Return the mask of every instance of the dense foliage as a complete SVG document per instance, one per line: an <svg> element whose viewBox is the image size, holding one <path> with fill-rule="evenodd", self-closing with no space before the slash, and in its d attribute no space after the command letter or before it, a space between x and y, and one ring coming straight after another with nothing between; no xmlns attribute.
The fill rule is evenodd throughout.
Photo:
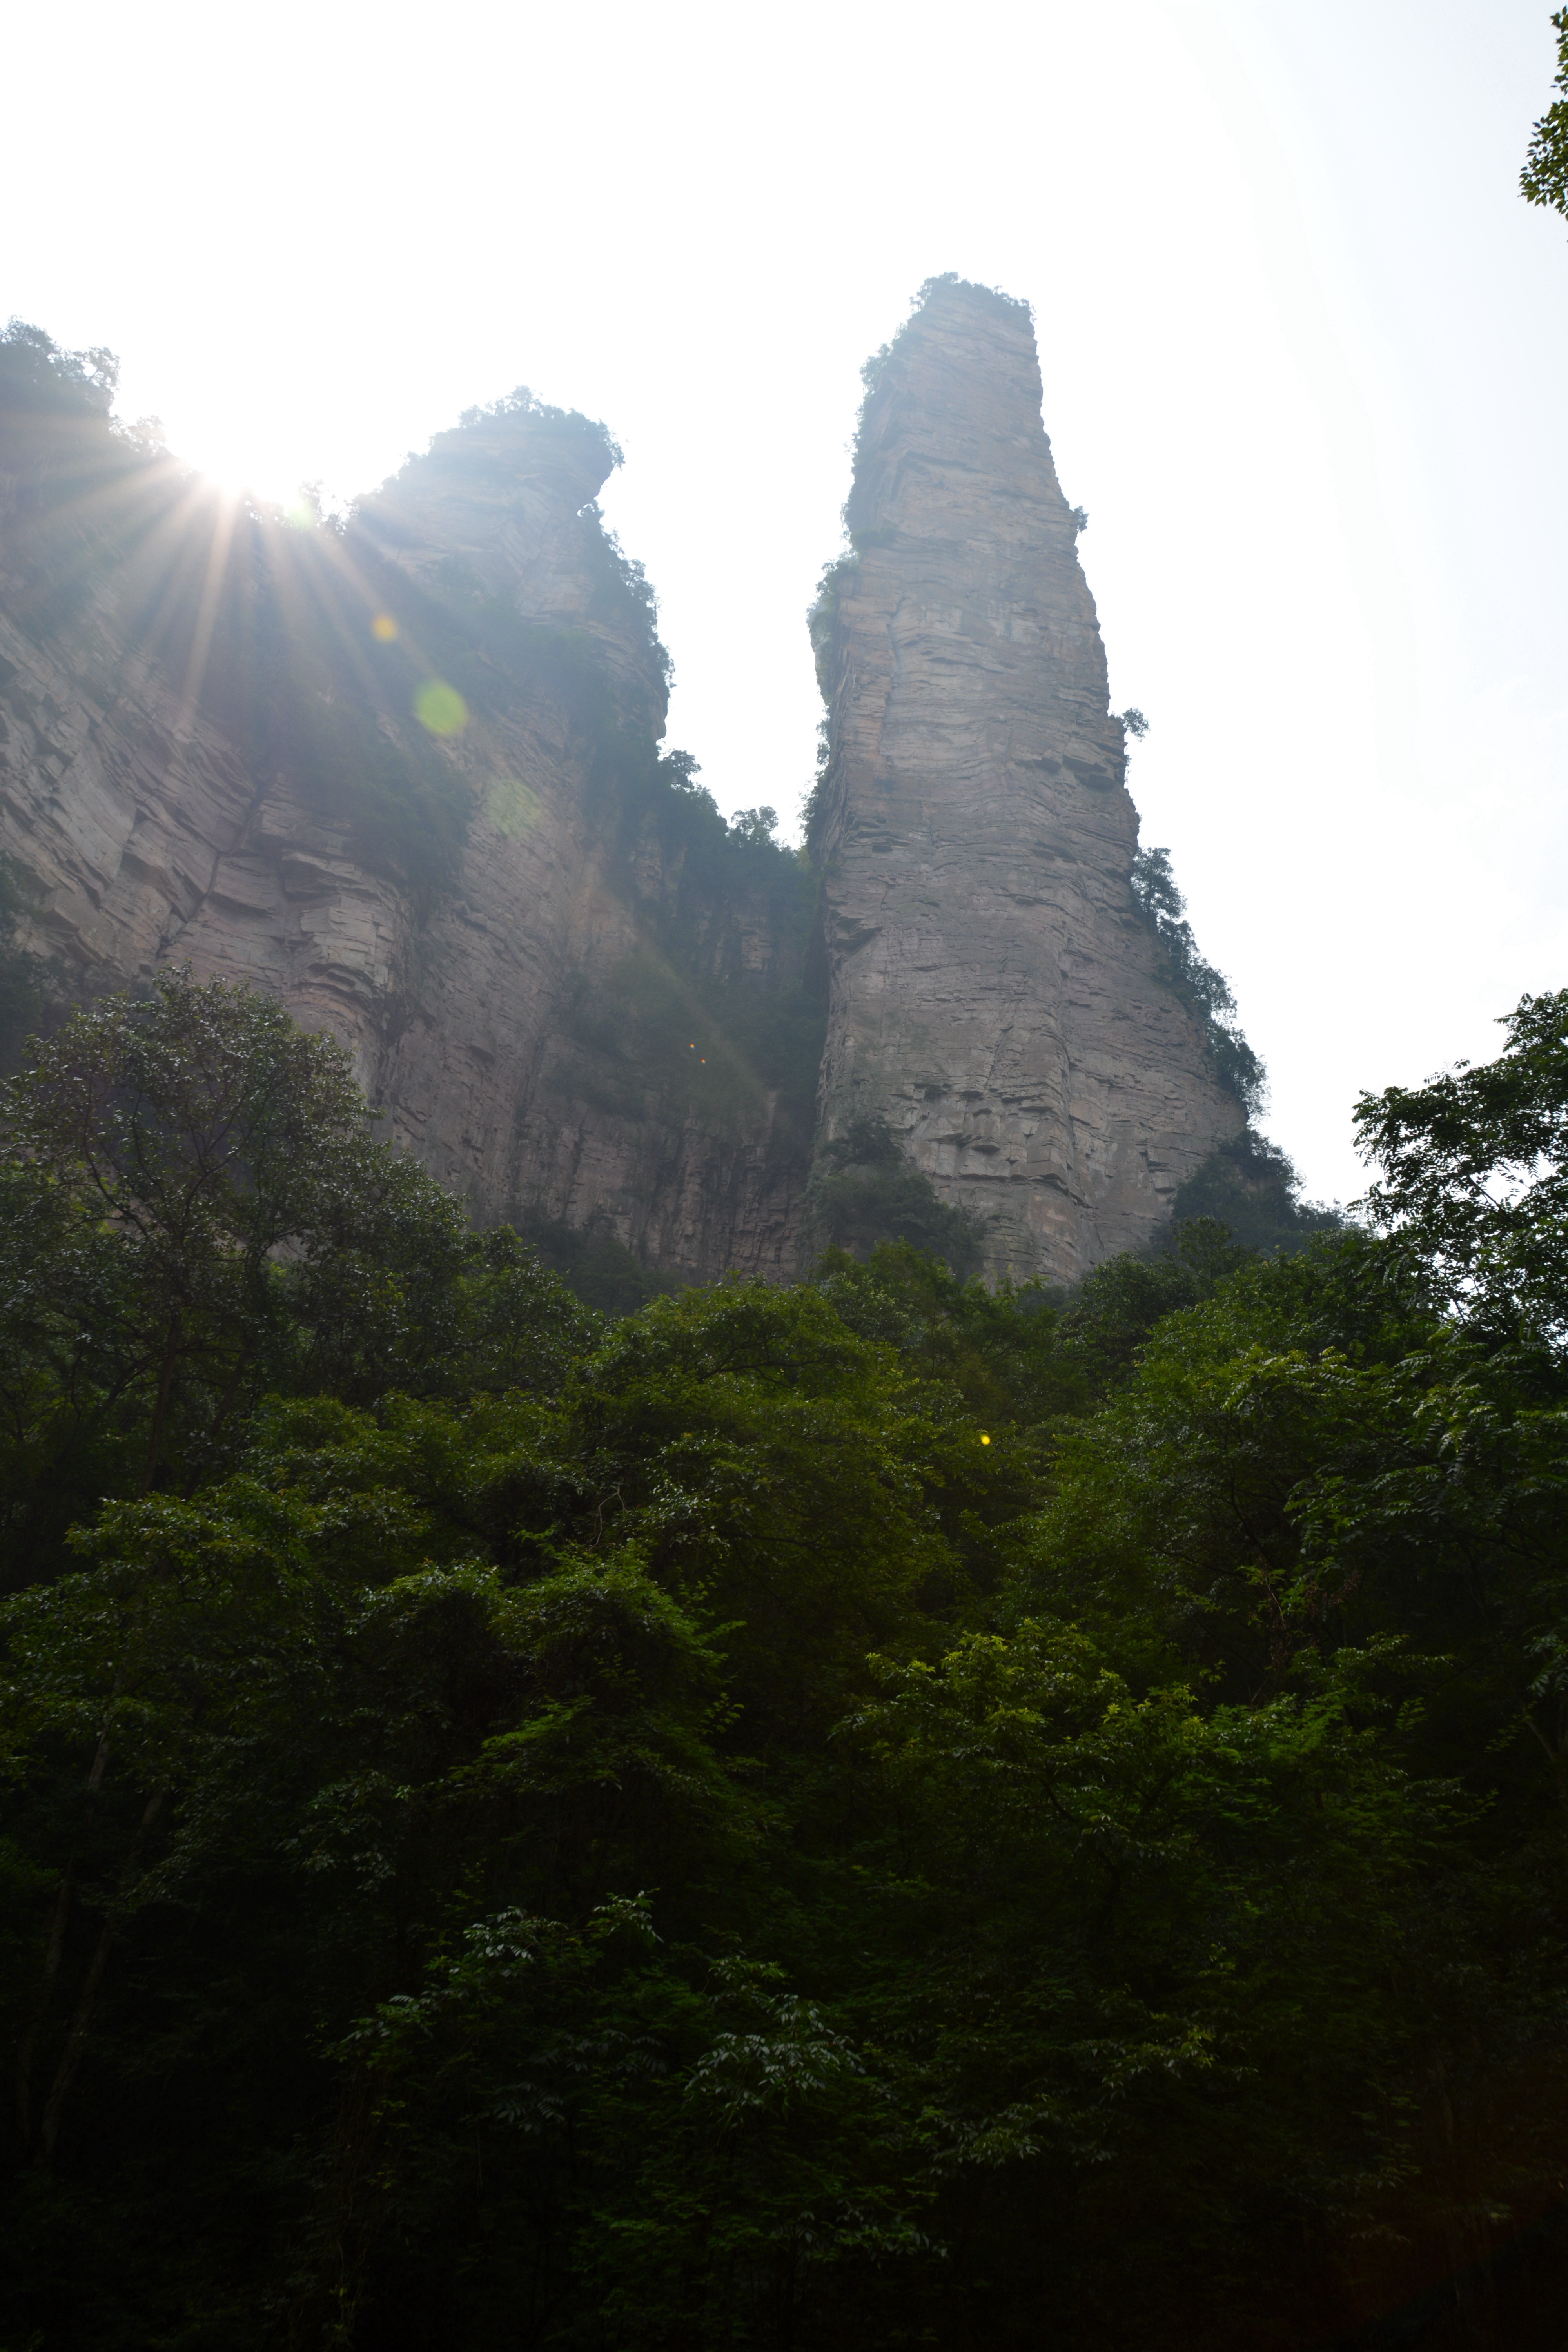
<svg viewBox="0 0 1568 2352"><path fill-rule="evenodd" d="M1340 1209L1301 1200L1300 1176L1288 1156L1249 1125L1239 1137L1226 1140L1178 1189L1173 1204L1174 1234L1194 1221L1213 1220L1224 1224L1237 1242L1268 1255L1300 1247L1313 1235L1339 1229L1345 1221Z"/></svg>
<svg viewBox="0 0 1568 2352"><path fill-rule="evenodd" d="M1521 177L1521 190L1529 202L1553 209L1568 217L1568 12L1567 8L1554 12L1550 20L1557 36L1557 72L1553 82L1560 94L1534 126Z"/></svg>
<svg viewBox="0 0 1568 2352"><path fill-rule="evenodd" d="M1166 1257L1102 1265L1073 1300L965 1282L910 1242L826 1256L797 1287L727 1281L598 1320L509 1234L474 1235L431 1180L374 1142L337 1050L245 993L175 977L67 1024L7 1095L2 1318L5 1545L0 1990L16 2075L5 2125L0 2343L52 2347L895 2347L1554 2344L1568 2014L1568 1654L1563 1503L1568 1442L1556 1160L1568 1093L1568 993L1521 1006L1499 1064L1363 1104L1384 1220L1264 1258L1201 1220Z"/></svg>
<svg viewBox="0 0 1568 2352"><path fill-rule="evenodd" d="M0 1074L15 1066L31 1032L37 1025L44 1000L40 960L16 942L25 910L25 898L16 875L7 860L0 856Z"/></svg>
<svg viewBox="0 0 1568 2352"><path fill-rule="evenodd" d="M628 1117L641 1113L653 1095L666 1117L690 1118L710 1133L771 1132L774 1150L809 1156L826 1016L826 990L806 983L807 950L816 908L816 877L797 852L775 841L776 816L771 809L743 811L727 823L699 779L698 764L684 752L638 757L622 736L605 772L612 781L622 888L637 919L642 946L605 974L584 982L566 1019L570 1035L595 1056L584 1076L604 1107ZM773 950L764 970L749 969L745 942L762 936ZM657 887L643 884L649 845L657 847Z"/></svg>
<svg viewBox="0 0 1568 2352"><path fill-rule="evenodd" d="M905 1157L898 1140L884 1120L864 1118L854 1119L843 1135L819 1147L806 1195L806 1216L814 1243L863 1255L880 1243L898 1242L931 1253L961 1277L976 1271L984 1255L984 1235L980 1221L971 1213L942 1202L929 1178Z"/></svg>
<svg viewBox="0 0 1568 2352"><path fill-rule="evenodd" d="M1160 943L1171 985L1201 1022L1216 1075L1251 1116L1261 1108L1267 1092L1265 1066L1239 1028L1233 990L1226 977L1202 956L1185 913L1185 898L1176 885L1167 848L1149 847L1138 850L1131 880L1134 904Z"/></svg>
<svg viewBox="0 0 1568 2352"><path fill-rule="evenodd" d="M368 867L394 880L419 925L458 883L477 806L504 833L533 822L539 802L508 766L519 716L569 752L607 874L630 910L640 947L615 971L583 974L566 1024L585 1054L581 1087L629 1118L772 1134L776 1147L807 1158L826 1008L802 982L815 902L813 877L776 838L773 812L752 809L727 824L686 753L661 751L657 734L668 673L651 587L588 502L569 518L556 553L587 591L573 626L521 615L514 600L462 558L406 562L410 508L427 499L505 500L531 469L560 465L586 482L620 459L605 428L519 392L468 416L405 469L399 499L372 498L344 518L226 499L185 472L160 446L155 426L125 430L111 415L117 365L108 352L66 352L39 330L14 320L0 337L0 607L105 704L152 666L220 731L260 796L278 787ZM0 872L0 1070L35 1015L39 972L5 950L12 909ZM765 971L748 970L745 942L769 941ZM0 727L16 673L0 657Z"/></svg>
<svg viewBox="0 0 1568 2352"><path fill-rule="evenodd" d="M327 1392L358 1404L394 1389L418 1397L559 1378L585 1329L580 1311L509 1234L475 1234L460 1209L411 1160L375 1142L342 1049L300 1029L270 1001L175 971L161 976L145 999L112 998L72 1017L0 1094L0 1586L13 1588L59 1568L64 1530L100 1496L194 1491L234 1464L252 1412L268 1394Z"/></svg>

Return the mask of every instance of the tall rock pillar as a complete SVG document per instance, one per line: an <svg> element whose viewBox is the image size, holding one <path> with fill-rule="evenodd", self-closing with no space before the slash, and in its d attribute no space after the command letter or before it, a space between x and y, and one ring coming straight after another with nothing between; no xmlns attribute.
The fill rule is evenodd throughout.
<svg viewBox="0 0 1568 2352"><path fill-rule="evenodd" d="M1244 1123L1240 1104L1218 1081L1199 1021L1167 984L1161 950L1131 896L1138 817L1125 787L1123 724L1110 713L1104 650L1041 416L1041 378L1028 309L988 289L938 279L876 370L863 413L847 515L853 552L829 573L811 625L829 719L829 757L815 820L830 1007L821 1097L821 1137L841 1137L858 1117L884 1119L943 1201L978 1214L989 1273L1071 1281L1103 1256L1148 1240L1168 1218L1176 1187Z"/></svg>

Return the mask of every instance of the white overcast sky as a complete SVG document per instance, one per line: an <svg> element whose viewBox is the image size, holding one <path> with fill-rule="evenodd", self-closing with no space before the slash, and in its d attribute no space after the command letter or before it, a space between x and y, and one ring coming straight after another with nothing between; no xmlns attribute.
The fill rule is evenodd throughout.
<svg viewBox="0 0 1568 2352"><path fill-rule="evenodd" d="M1360 1190L1348 1119L1355 1093L1497 1050L1495 1019L1524 992L1568 984L1568 226L1516 194L1530 125L1552 98L1550 0L1031 0L741 5L274 0L267 7L89 0L12 20L0 181L0 304L73 346L107 343L123 357L121 412L157 415L186 458L276 494L319 478L339 497L373 484L465 407L517 385L606 419L626 453L604 504L627 551L647 564L678 673L669 740L694 751L721 807L772 803L793 829L819 714L802 615L838 534L861 360L894 331L923 278L951 268L1031 300L1041 341L1046 415L1066 494L1091 515L1081 549L1110 651L1113 703L1150 717L1131 775L1146 841L1169 845L1204 950L1227 971L1274 1085L1268 1126L1320 1196Z"/></svg>

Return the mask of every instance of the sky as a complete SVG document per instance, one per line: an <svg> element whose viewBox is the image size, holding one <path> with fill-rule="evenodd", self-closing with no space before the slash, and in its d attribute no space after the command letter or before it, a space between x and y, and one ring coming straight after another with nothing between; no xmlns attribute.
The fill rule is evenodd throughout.
<svg viewBox="0 0 1568 2352"><path fill-rule="evenodd" d="M1130 778L1147 843L1169 846L1202 950L1226 972L1272 1085L1265 1129L1293 1156L1310 1196L1348 1201L1365 1185L1350 1126L1355 1095L1499 1051L1498 1019L1523 992L1568 984L1568 224L1517 194L1531 125L1553 95L1550 0L798 0L783 6L376 0L271 0L266 8L86 0L12 21L0 199L0 311L121 356L121 413L162 418L171 447L226 482L280 497L312 480L340 501L374 484L466 408L518 386L605 420L626 455L602 504L654 583L677 677L669 729L724 810L770 803L794 833L820 714L803 615L838 545L861 362L898 329L921 282L949 268L1031 301L1041 347L1045 417L1066 495L1090 515L1080 550L1109 650L1112 705L1148 715Z"/></svg>

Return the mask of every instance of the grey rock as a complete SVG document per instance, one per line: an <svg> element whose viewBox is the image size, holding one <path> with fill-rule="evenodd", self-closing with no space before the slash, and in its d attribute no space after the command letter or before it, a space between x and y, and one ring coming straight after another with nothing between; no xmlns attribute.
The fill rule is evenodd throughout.
<svg viewBox="0 0 1568 2352"><path fill-rule="evenodd" d="M1077 557L1077 521L1061 493L1042 422L1039 367L1027 309L984 289L938 280L879 365L865 403L847 516L853 551L829 572L810 625L829 717L829 754L813 833L824 870L823 949L831 992L820 1101L823 1138L841 1135L854 1118L883 1118L944 1202L977 1216L990 1274L1070 1280L1110 1254L1145 1242L1168 1220L1175 1190L1244 1121L1240 1105L1215 1079L1201 1024L1166 983L1162 950L1134 908L1130 885L1139 820L1125 787L1123 725L1110 712L1096 611Z"/></svg>
<svg viewBox="0 0 1568 2352"><path fill-rule="evenodd" d="M102 537L86 604L40 625L26 585L29 485L0 476L0 843L28 893L27 936L66 1003L143 979L170 960L254 984L343 1041L389 1132L469 1203L477 1218L599 1223L656 1265L706 1278L731 1267L779 1279L799 1267L813 1141L810 1077L825 1018L816 1134L827 1139L861 1114L885 1118L945 1202L978 1209L990 1273L1065 1278L1158 1229L1178 1185L1243 1118L1213 1074L1197 1022L1173 994L1128 885L1137 831L1094 614L1041 422L1039 373L1026 311L979 289L938 286L897 342L867 404L849 512L857 551L835 570L811 625L831 717L831 756L816 831L822 888L773 852L746 852L605 784L605 742L651 761L664 731L668 677L648 604L620 566L593 502L617 454L599 427L523 402L470 416L360 507L342 541L311 541L330 593L310 625L342 633L341 661L364 662L374 604L356 568L374 556L459 628L464 612L504 610L523 633L464 730L441 745L468 825L454 886L420 893L283 760L268 770L204 688L198 658L172 659L141 622L158 598L127 583L163 541ZM226 530L216 503L153 467L137 489L161 515L171 579L208 577Z"/></svg>

